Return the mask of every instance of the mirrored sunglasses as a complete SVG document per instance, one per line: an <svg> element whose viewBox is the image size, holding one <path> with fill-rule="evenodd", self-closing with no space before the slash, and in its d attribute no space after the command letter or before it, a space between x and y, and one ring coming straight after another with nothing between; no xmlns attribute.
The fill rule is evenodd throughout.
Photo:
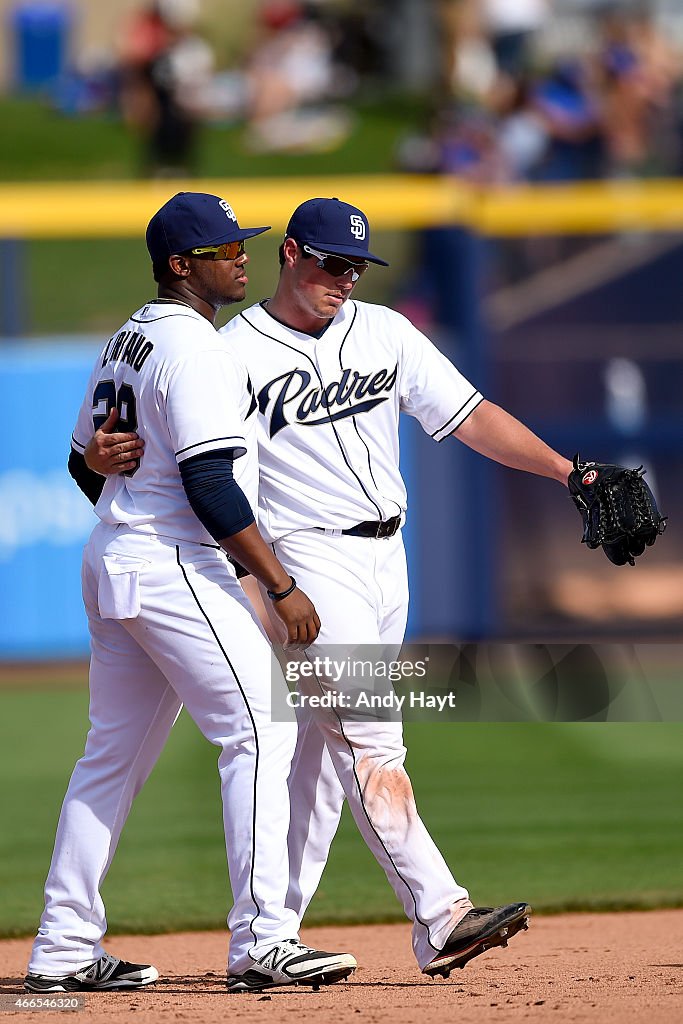
<svg viewBox="0 0 683 1024"><path fill-rule="evenodd" d="M191 255L199 257L204 256L209 257L215 261L234 260L244 254L245 250L245 245L244 240L223 243L218 246L207 246L190 249Z"/></svg>
<svg viewBox="0 0 683 1024"><path fill-rule="evenodd" d="M304 252L317 258L316 266L334 277L344 276L350 273L352 283L356 282L359 278L369 267L369 261L355 262L351 261L345 257L318 251L305 244L301 247Z"/></svg>

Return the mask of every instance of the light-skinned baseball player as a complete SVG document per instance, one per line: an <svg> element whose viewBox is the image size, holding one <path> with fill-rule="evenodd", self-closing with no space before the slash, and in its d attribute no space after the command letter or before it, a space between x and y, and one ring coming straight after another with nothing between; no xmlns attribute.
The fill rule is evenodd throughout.
<svg viewBox="0 0 683 1024"><path fill-rule="evenodd" d="M451 436L495 461L566 484L572 465L507 412L485 399L408 319L390 309L353 299L354 287L371 265L387 265L369 249L369 224L363 211L340 200L317 198L303 203L292 215L279 251L281 273L273 296L239 313L220 333L246 365L258 403L259 527L288 572L302 582L322 615L321 633L307 651L311 658L331 645L400 645L405 635L409 586L401 530L407 509L406 490L398 468L398 415L411 414L437 443ZM530 908L524 901L495 908L473 906L467 889L457 882L418 815L405 761L401 722L343 720L336 711L310 713L302 707L290 783L291 823L289 835L290 881L287 904L301 920L318 885L346 796L358 827L412 922L413 951L424 974L442 976L493 946L501 945L527 925ZM117 457L139 457L144 447L133 434L98 432L88 450L94 469L115 473Z"/></svg>
<svg viewBox="0 0 683 1024"><path fill-rule="evenodd" d="M90 726L84 754L75 767L62 808L45 893L45 906L24 986L33 993L141 988L157 980L156 967L130 963L104 952L106 917L100 891L133 800L156 763L183 703L206 738L217 747L228 864L234 902L227 919L231 931L227 982L229 991L256 991L276 985L333 983L348 976L356 966L353 956L316 951L298 942L298 914L287 906L289 805L287 779L296 738L296 725L271 721L271 651L225 552L237 559L264 585L292 648L313 643L321 626L315 608L261 537L248 500L233 474L233 463L244 462L244 478L256 477L255 402L247 373L214 328L215 314L225 304L243 300L247 282L245 240L268 228L241 228L227 201L205 193L179 193L152 217L145 235L159 291L108 340L95 364L72 438L70 472L95 504L99 520L84 550L82 582L91 638ZM103 479L86 468L82 452L94 429L116 421L129 432L139 430L146 442L145 460L117 459L126 472Z"/></svg>

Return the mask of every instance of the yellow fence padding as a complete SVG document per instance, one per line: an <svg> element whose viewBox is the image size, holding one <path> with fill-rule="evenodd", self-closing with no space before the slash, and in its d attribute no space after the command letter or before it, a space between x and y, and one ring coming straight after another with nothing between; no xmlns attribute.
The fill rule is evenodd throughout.
<svg viewBox="0 0 683 1024"><path fill-rule="evenodd" d="M0 238L93 238L140 237L150 217L174 193L181 190L206 191L224 196L234 206L241 224L251 226L270 224L277 231L284 230L290 213L303 200L316 196L336 196L364 209L374 230L412 229L443 224L465 224L489 236L520 236L545 234L604 233L623 231L683 231L683 181L594 182L571 185L529 185L481 188L447 176L390 176L303 177L275 179L220 179L183 181L123 182L11 183L0 185Z"/></svg>

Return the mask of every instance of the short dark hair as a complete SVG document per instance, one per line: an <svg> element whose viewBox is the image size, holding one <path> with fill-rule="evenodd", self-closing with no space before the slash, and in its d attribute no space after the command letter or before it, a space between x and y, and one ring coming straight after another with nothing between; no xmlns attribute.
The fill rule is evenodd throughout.
<svg viewBox="0 0 683 1024"><path fill-rule="evenodd" d="M152 264L153 279L156 283L160 283L163 277L165 277L169 269L167 261L157 261Z"/></svg>
<svg viewBox="0 0 683 1024"><path fill-rule="evenodd" d="M155 282L160 283L166 278L177 279L178 275L171 268L168 261L170 257L152 262L152 267L153 275ZM191 255L190 253L173 254L187 257Z"/></svg>

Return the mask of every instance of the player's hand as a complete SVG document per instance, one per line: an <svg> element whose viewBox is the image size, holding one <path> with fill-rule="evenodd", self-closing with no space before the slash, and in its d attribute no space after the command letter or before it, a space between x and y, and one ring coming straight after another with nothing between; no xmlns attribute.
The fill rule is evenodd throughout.
<svg viewBox="0 0 683 1024"><path fill-rule="evenodd" d="M104 424L97 430L87 445L84 452L85 462L89 469L104 476L120 473L135 468L144 451L144 441L134 432L113 432L119 417L118 410L113 408Z"/></svg>
<svg viewBox="0 0 683 1024"><path fill-rule="evenodd" d="M314 642L320 631L320 620L313 604L304 592L296 588L287 597L273 603L274 610L287 629L287 639L283 646L285 650L296 649L304 649Z"/></svg>

